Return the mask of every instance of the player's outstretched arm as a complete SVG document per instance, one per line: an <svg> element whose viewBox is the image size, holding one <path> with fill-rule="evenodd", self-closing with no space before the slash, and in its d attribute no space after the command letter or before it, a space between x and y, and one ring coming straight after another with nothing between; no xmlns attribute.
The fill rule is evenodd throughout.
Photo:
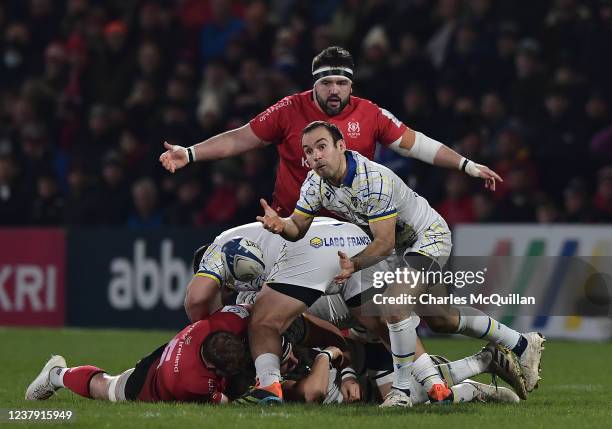
<svg viewBox="0 0 612 429"><path fill-rule="evenodd" d="M434 165L446 168L455 168L460 170L471 176L485 180L485 187L495 192L495 187L496 181L503 182L503 179L494 171L484 165L478 164L464 157L449 147L421 133L408 128L403 135L400 141L395 143L390 146L393 150L402 155L412 157L428 163Z"/></svg>
<svg viewBox="0 0 612 429"><path fill-rule="evenodd" d="M256 216L256 220L262 223L265 229L273 233L281 235L285 240L292 241L297 241L304 237L312 223L313 217L309 217L294 213L289 217L285 218L281 218L275 210L269 206L265 199L260 199L260 203L264 211L264 216Z"/></svg>
<svg viewBox="0 0 612 429"><path fill-rule="evenodd" d="M205 160L221 159L241 154L250 150L263 147L269 144L260 140L254 133L251 128L250 123L243 126L217 135L187 148L182 146L168 144L164 142L165 152L162 153L159 159L164 168L173 173L191 162Z"/></svg>

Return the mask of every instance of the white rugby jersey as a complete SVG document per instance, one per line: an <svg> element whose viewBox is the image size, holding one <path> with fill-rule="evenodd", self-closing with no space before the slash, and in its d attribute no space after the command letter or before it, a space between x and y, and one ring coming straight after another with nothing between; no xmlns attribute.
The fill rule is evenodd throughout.
<svg viewBox="0 0 612 429"><path fill-rule="evenodd" d="M302 186L299 199L294 211L305 216L314 216L322 207L357 225L367 226L369 223L397 216L396 237L396 247L403 247L413 241L434 222L440 219L440 215L430 206L426 199L420 196L410 188L392 171L386 167L370 160L356 152L347 150L345 154L347 162L347 174L340 187L336 187L320 177L315 171L311 170Z"/></svg>
<svg viewBox="0 0 612 429"><path fill-rule="evenodd" d="M196 276L205 276L213 279L220 285L226 285L240 292L260 290L275 264L283 246L286 242L281 236L265 230L260 222L255 222L233 228L224 232L215 238L212 244L208 247L203 256ZM221 248L224 244L235 237L244 237L258 244L262 251L264 258L265 270L261 275L249 282L235 281L223 263ZM304 238L300 242L304 241L310 244L306 248L314 252L319 248L334 243L334 238L350 247L351 253L357 253L365 248L370 242L369 238L365 232L355 225L330 218L320 217L315 220ZM338 258L331 260L321 260L320 264L332 264L340 271ZM313 259L308 255L304 255L303 260Z"/></svg>

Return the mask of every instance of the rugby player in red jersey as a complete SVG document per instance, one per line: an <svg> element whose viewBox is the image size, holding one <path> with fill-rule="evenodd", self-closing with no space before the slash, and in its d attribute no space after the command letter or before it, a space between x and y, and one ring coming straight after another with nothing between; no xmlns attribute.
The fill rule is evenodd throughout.
<svg viewBox="0 0 612 429"><path fill-rule="evenodd" d="M75 393L88 398L113 401L136 400L148 402L171 401L212 403L223 404L229 401L224 392L228 378L241 372L249 366L249 354L245 343L250 312L244 306L227 306L208 317L187 326L166 344L138 362L135 367L115 376L108 375L104 370L92 365L80 366L68 368L64 358L58 355L52 357L26 391L25 398L29 400L46 400L59 389L65 387Z"/></svg>
<svg viewBox="0 0 612 429"><path fill-rule="evenodd" d="M470 161L443 144L407 127L391 113L368 100L351 95L354 64L351 54L341 47L333 46L325 49L314 58L312 65L313 89L284 98L258 115L245 125L215 136L188 148L164 143L166 151L159 158L163 166L172 173L193 161L213 160L233 156L271 144L276 144L279 157L272 207L282 216L290 216L298 199L300 187L307 175L309 168L301 147L301 130L312 121L325 121L335 124L346 137L347 149L356 151L370 159L374 156L377 142L392 149L402 155L412 157L437 166L459 169L474 177L483 178L488 189L495 190L495 180L502 180L498 175L487 167Z"/></svg>

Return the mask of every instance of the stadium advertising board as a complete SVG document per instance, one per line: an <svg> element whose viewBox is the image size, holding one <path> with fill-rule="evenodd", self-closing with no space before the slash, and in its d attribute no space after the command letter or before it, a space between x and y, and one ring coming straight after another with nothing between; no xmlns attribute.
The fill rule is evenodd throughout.
<svg viewBox="0 0 612 429"><path fill-rule="evenodd" d="M123 327L128 328L175 328L183 326L187 321L183 307L185 288L192 276L192 254L200 246L213 240L218 230L164 229L141 231L110 229L70 229L68 237L68 258L70 262L68 278L67 317L68 324L75 326Z"/></svg>
<svg viewBox="0 0 612 429"><path fill-rule="evenodd" d="M62 229L0 229L0 325L17 326L63 326L65 319L64 302L65 280L65 235Z"/></svg>
<svg viewBox="0 0 612 429"><path fill-rule="evenodd" d="M457 265L477 258L490 269L486 276L497 278L488 284L487 294L533 296L536 302L534 306L501 306L493 315L503 322L522 332L536 330L550 337L584 340L603 340L612 338L612 241L609 227L564 225L547 226L541 225L460 225L455 228L453 234L453 264Z"/></svg>

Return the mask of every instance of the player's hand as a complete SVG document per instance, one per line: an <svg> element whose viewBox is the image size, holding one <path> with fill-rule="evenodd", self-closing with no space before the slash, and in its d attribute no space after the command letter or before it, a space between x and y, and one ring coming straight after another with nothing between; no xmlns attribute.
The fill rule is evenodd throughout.
<svg viewBox="0 0 612 429"><path fill-rule="evenodd" d="M177 170L185 166L188 162L188 156L184 147L177 145L171 145L164 141L164 148L167 150L161 154L159 160L165 169L173 173Z"/></svg>
<svg viewBox="0 0 612 429"><path fill-rule="evenodd" d="M324 350L332 355L332 359L330 363L331 363L333 367L338 368L345 366L345 360L343 352L337 347L333 346L330 346L324 349Z"/></svg>
<svg viewBox="0 0 612 429"><path fill-rule="evenodd" d="M358 381L353 377L349 377L342 380L341 387L341 391L343 398L343 403L349 403L356 402L361 400L361 387Z"/></svg>
<svg viewBox="0 0 612 429"><path fill-rule="evenodd" d="M339 261L340 266L341 270L339 274L334 278L335 282L339 284L344 282L344 281L348 280L355 271L355 266L353 262L344 252L338 251Z"/></svg>
<svg viewBox="0 0 612 429"><path fill-rule="evenodd" d="M480 178L485 180L485 188L495 192L496 186L496 181L503 182L503 179L497 173L486 166L469 161L465 168L465 172L469 175L473 177Z"/></svg>
<svg viewBox="0 0 612 429"><path fill-rule="evenodd" d="M267 204L266 199L260 199L260 203L264 211L264 216L257 216L256 220L262 223L264 228L269 231L276 234L282 234L284 227L284 223L275 210Z"/></svg>

